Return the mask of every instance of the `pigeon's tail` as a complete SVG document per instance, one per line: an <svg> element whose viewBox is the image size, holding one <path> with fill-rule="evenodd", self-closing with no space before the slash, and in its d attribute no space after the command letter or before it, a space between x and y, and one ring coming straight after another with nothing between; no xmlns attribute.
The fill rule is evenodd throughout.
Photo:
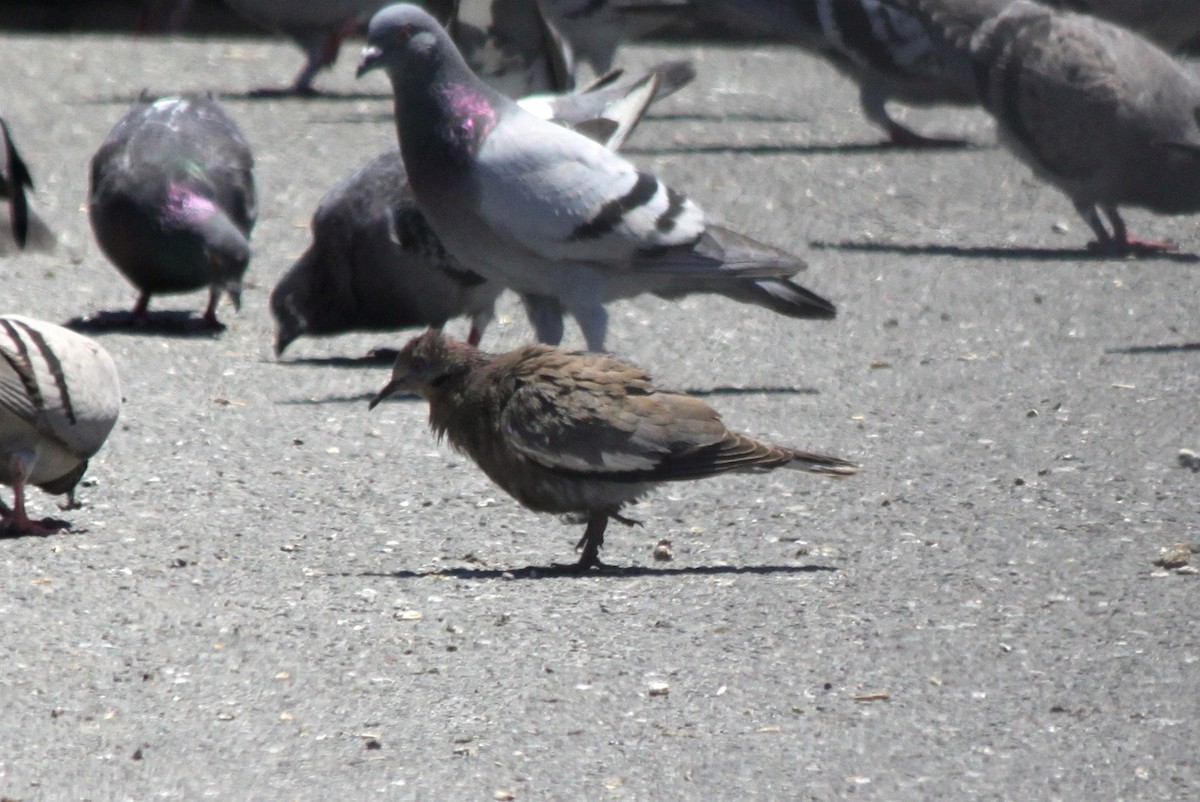
<svg viewBox="0 0 1200 802"><path fill-rule="evenodd" d="M713 291L733 300L760 306L788 317L818 319L834 319L838 311L833 303L800 285L785 279L760 279L728 282L713 286Z"/></svg>
<svg viewBox="0 0 1200 802"><path fill-rule="evenodd" d="M642 253L634 262L637 269L646 273L671 274L690 277L700 281L723 279L787 278L806 268L805 262L798 257L754 240L718 225L709 223L697 241L684 245L650 249Z"/></svg>
<svg viewBox="0 0 1200 802"><path fill-rule="evenodd" d="M696 72L691 61L681 60L663 62L636 79L624 79L622 70L615 70L584 89L566 94L529 96L518 101L522 107L539 117L566 125L616 151L634 130L651 104L674 93L694 79Z"/></svg>
<svg viewBox="0 0 1200 802"><path fill-rule="evenodd" d="M791 460L784 465L789 468L819 474L833 476L849 476L858 472L859 466L853 462L830 456L794 450L791 453Z"/></svg>
<svg viewBox="0 0 1200 802"><path fill-rule="evenodd" d="M4 156L6 165L2 177L7 185L9 200L13 238L19 248L23 249L27 241L29 229L29 211L25 194L26 187L32 188L32 180L27 168L16 149L5 121L0 118L0 136L4 141Z"/></svg>
<svg viewBox="0 0 1200 802"><path fill-rule="evenodd" d="M789 317L805 319L834 319L838 311L832 302L789 280L772 278L760 279L725 279L707 280L683 279L676 282L674 286L654 291L657 296L670 300L696 293L707 293L718 294L739 302L756 305Z"/></svg>

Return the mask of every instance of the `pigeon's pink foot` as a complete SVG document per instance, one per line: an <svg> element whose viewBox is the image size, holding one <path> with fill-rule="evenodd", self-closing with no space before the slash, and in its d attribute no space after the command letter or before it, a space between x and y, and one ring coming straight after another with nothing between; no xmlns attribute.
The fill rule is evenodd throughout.
<svg viewBox="0 0 1200 802"><path fill-rule="evenodd" d="M1169 240L1157 241L1128 237L1123 240L1112 239L1104 240L1095 240L1088 243L1087 248L1090 252L1117 256L1136 255L1149 255L1178 252L1179 248L1178 243Z"/></svg>
<svg viewBox="0 0 1200 802"><path fill-rule="evenodd" d="M21 536L46 536L60 531L69 525L65 522L46 519L40 522L30 520L26 514L24 500L24 482L17 482L14 486L14 503L11 510L4 506L4 514L0 521L0 536L16 537Z"/></svg>

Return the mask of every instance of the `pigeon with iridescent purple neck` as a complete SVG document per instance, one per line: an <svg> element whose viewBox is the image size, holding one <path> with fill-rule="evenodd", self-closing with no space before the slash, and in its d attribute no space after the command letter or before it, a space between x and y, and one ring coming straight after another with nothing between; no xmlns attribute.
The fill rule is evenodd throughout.
<svg viewBox="0 0 1200 802"><path fill-rule="evenodd" d="M782 301L793 317L832 318L836 308L821 297L785 279L805 267L804 261L710 222L698 205L587 137L537 118L484 84L471 72L445 31L430 15L410 4L385 7L372 20L359 74L385 67L393 84L399 145L416 201L443 245L463 266L520 293L540 341L555 344L562 340L564 311L577 319L589 349L603 351L607 327L606 303L648 292L674 298L691 292L716 292L736 297L754 282L754 301L770 308Z"/></svg>
<svg viewBox="0 0 1200 802"><path fill-rule="evenodd" d="M449 319L465 315L472 320L468 342L477 346L493 314L495 300L504 288L466 269L448 255L416 205L399 152L394 146L330 189L320 203L312 219L313 243L272 290L270 304L277 326L275 349L278 356L299 337L336 335L351 331L388 331L418 326L442 327ZM666 62L639 79L620 79L565 95L538 95L517 101L533 113L588 132L611 149L618 148L640 120L650 103L677 90L695 76L690 62Z"/></svg>
<svg viewBox="0 0 1200 802"><path fill-rule="evenodd" d="M223 292L239 307L241 284L250 257L249 238L257 213L252 157L249 145L232 119L213 98L201 96L175 97L156 100L140 99L120 119L93 158L89 196L89 216L99 245L114 264L141 292L132 313L133 323L145 321L150 295L210 288L210 299L202 320L206 326L219 329L215 310Z"/></svg>

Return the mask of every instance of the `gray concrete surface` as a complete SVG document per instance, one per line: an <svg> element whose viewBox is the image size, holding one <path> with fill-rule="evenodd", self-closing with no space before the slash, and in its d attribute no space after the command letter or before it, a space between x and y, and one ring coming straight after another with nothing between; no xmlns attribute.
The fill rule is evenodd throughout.
<svg viewBox="0 0 1200 802"><path fill-rule="evenodd" d="M631 140L629 154L750 235L809 254L808 285L840 303L838 321L806 324L703 297L672 306L648 298L614 306L609 345L673 386L706 393L730 423L760 436L861 460L863 474L838 483L786 472L667 487L633 511L645 528L613 530L605 554L628 571L573 579L505 571L569 558L580 528L524 511L427 432L423 404L402 400L366 411L388 369L354 363L373 346L403 344L408 334L299 341L283 363L272 359L268 291L308 242L307 220L325 188L393 142L384 78L353 83L351 58L320 82L343 96L314 102L245 100L246 89L289 81L301 57L288 43L5 35L0 49L4 109L39 185L34 201L63 237L58 253L0 259L5 310L55 320L131 306L135 295L93 244L84 209L89 155L138 91L219 90L256 149L262 206L244 308L220 337L101 334L122 372L127 401L109 445L93 463L83 509L63 513L38 493L32 511L73 521L71 534L1 541L0 796L19 800L282 799L544 800L801 799L1186 799L1200 796L1200 642L1194 622L1198 578L1156 568L1160 547L1197 538L1200 475L1178 465L1178 448L1200 448L1196 259L1093 260L1080 249L1088 234L1066 201L995 147L988 119L974 111L937 110L908 116L923 131L968 135L979 147L940 154L883 150L857 111L854 90L823 65L787 49L630 48L629 65L688 54L698 59L699 82L664 105ZM1200 252L1199 221L1132 213L1134 230ZM497 350L525 342L529 329L511 302L485 344ZM157 300L152 309L202 309L200 293ZM672 540L675 560L656 563L650 552L660 537Z"/></svg>

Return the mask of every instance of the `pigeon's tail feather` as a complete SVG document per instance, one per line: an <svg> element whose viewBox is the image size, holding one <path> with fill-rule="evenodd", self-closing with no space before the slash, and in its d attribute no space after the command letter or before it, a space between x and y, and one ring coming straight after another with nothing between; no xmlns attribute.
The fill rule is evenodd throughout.
<svg viewBox="0 0 1200 802"><path fill-rule="evenodd" d="M792 469L830 476L849 476L858 472L859 466L855 463L835 457L796 450L791 450L791 460L784 465Z"/></svg>
<svg viewBox="0 0 1200 802"><path fill-rule="evenodd" d="M26 166L16 149L6 123L0 118L0 134L4 141L4 156L7 166L6 170L9 195L11 222L13 238L19 248L23 249L27 242L29 230L29 210L25 192L26 188L32 188L32 179Z"/></svg>
<svg viewBox="0 0 1200 802"><path fill-rule="evenodd" d="M764 279L720 278L708 280L689 277L680 277L670 286L653 291L656 296L669 300L674 300L691 294L704 293L718 294L741 303L752 304L789 317L805 319L834 319L838 311L832 302L793 282L785 279L768 278Z"/></svg>
<svg viewBox="0 0 1200 802"><path fill-rule="evenodd" d="M691 244L650 249L640 254L635 263L637 270L649 273L689 275L704 279L757 278L787 278L806 268L805 262L797 257L749 238L718 225L709 223L698 239Z"/></svg>
<svg viewBox="0 0 1200 802"><path fill-rule="evenodd" d="M673 94L692 82L697 77L697 72L694 62L689 59L663 61L652 68L651 72L658 76L659 80L651 103L657 102Z"/></svg>
<svg viewBox="0 0 1200 802"><path fill-rule="evenodd" d="M536 115L562 123L615 151L620 147L637 126L651 104L673 93L694 79L696 73L691 61L665 61L637 79L621 79L621 71L613 71L582 91L559 95L543 95L522 99L521 105Z"/></svg>
<svg viewBox="0 0 1200 802"><path fill-rule="evenodd" d="M800 285L785 279L760 279L727 282L714 286L713 290L733 300L760 306L782 315L798 318L833 319L837 311L833 303Z"/></svg>

